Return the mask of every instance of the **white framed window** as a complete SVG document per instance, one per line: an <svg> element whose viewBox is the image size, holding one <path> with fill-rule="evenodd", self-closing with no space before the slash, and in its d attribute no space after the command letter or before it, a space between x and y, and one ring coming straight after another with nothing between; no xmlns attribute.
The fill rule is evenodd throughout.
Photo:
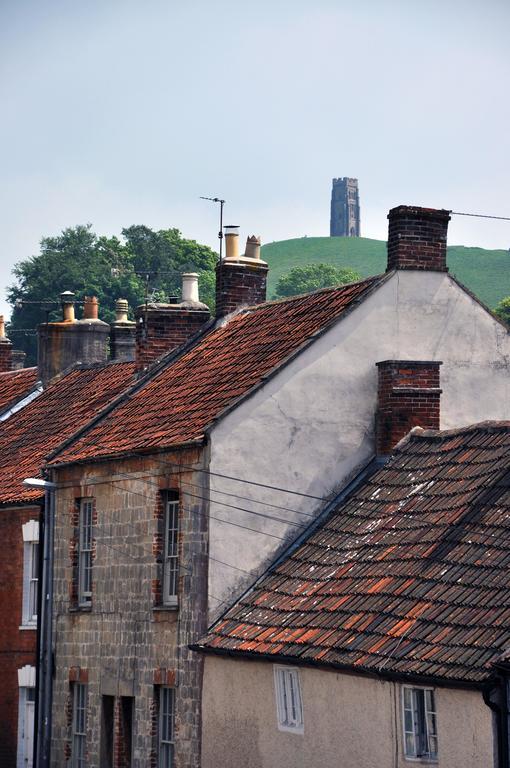
<svg viewBox="0 0 510 768"><path fill-rule="evenodd" d="M158 768L173 768L174 762L174 730L175 708L175 689L164 686L158 688L159 695L158 708L159 713L158 732Z"/></svg>
<svg viewBox="0 0 510 768"><path fill-rule="evenodd" d="M430 688L406 686L402 686L402 704L403 718L404 752L406 758L428 760L437 760L438 754L438 748L436 714L434 696L434 690Z"/></svg>
<svg viewBox="0 0 510 768"><path fill-rule="evenodd" d="M72 741L71 764L72 768L85 768L86 764L86 740L87 718L87 685L82 683L73 683L72 689L73 703L72 732Z"/></svg>
<svg viewBox="0 0 510 768"><path fill-rule="evenodd" d="M288 731L302 734L304 730L303 712L299 673L299 669L283 666L274 666L274 675L278 726L279 730Z"/></svg>
<svg viewBox="0 0 510 768"><path fill-rule="evenodd" d="M179 568L178 547L179 523L179 500L177 492L169 491L165 493L164 502L165 506L164 513L163 569L162 590L162 601L164 605L177 605L178 599L178 572Z"/></svg>
<svg viewBox="0 0 510 768"><path fill-rule="evenodd" d="M39 561L39 524L37 520L32 520L25 523L22 527L24 554L22 604L22 627L36 627L37 621L38 583Z"/></svg>
<svg viewBox="0 0 510 768"><path fill-rule="evenodd" d="M33 768L34 731L35 691L35 682L36 672L35 668L27 665L25 667L18 669L19 703L18 710L17 768Z"/></svg>
<svg viewBox="0 0 510 768"><path fill-rule="evenodd" d="M78 543L78 602L79 606L86 606L90 605L92 596L92 532L93 510L94 503L92 499L88 498L79 500L79 520Z"/></svg>

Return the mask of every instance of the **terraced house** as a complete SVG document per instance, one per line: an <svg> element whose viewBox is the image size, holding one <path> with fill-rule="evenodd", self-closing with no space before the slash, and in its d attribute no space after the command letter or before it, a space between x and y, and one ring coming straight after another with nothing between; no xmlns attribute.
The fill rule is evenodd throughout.
<svg viewBox="0 0 510 768"><path fill-rule="evenodd" d="M398 446L390 460L331 510L223 615L195 647L206 654L203 706L203 766L265 768L276 764L298 766L390 768L414 764L455 767L508 766L508 647L510 639L510 616L508 562L510 547L510 423L489 422L456 430L440 431L414 429Z"/></svg>
<svg viewBox="0 0 510 768"><path fill-rule="evenodd" d="M378 467L377 454L385 455L414 426L451 429L487 419L506 420L510 412L509 372L510 342L507 329L446 271L447 212L402 206L389 212L388 272L360 282L278 302L265 302L266 265L260 260L257 241L250 237L244 257L237 254L237 233L227 234L227 255L217 272L217 317L212 321L193 288L183 303L142 308L138 323L137 366L141 377L47 457L46 473L56 487L54 614L53 765L199 766L201 762L203 657L188 648L206 634L207 626L321 515ZM410 705L432 712L430 696L411 693ZM281 672L280 708L295 679ZM205 744L209 765L224 763L210 751L211 739Z"/></svg>

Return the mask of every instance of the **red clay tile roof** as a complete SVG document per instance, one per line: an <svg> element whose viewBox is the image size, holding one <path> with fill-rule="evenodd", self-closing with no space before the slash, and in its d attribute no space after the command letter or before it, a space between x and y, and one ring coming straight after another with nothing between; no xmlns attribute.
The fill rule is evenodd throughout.
<svg viewBox="0 0 510 768"><path fill-rule="evenodd" d="M28 395L34 390L37 379L37 367L32 367L13 371L0 373L0 413L4 412L13 406Z"/></svg>
<svg viewBox="0 0 510 768"><path fill-rule="evenodd" d="M46 455L92 418L128 385L134 372L134 363L112 363L104 365L76 368L66 375L56 380L37 398L0 425L0 504L24 502L39 498L40 491L23 487L22 480L28 477L39 476Z"/></svg>
<svg viewBox="0 0 510 768"><path fill-rule="evenodd" d="M132 393L113 412L57 456L52 463L62 463L106 457L137 451L147 451L202 439L207 426L227 408L262 382L264 378L298 351L313 337L332 324L384 278L375 277L352 284L278 302L271 302L249 308L234 316L223 326L211 331L196 345L177 359L172 361L142 387Z"/></svg>
<svg viewBox="0 0 510 768"><path fill-rule="evenodd" d="M510 644L510 423L485 424L455 431L414 434L398 448L392 459L331 514L301 543L254 585L211 629L197 647L223 652L282 657L291 660L386 674L396 673L479 683L490 676L491 665Z"/></svg>

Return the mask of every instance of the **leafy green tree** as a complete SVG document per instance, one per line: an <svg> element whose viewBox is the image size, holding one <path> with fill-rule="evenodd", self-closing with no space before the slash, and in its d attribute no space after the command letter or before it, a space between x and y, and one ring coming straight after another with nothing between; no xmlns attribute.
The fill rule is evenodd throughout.
<svg viewBox="0 0 510 768"><path fill-rule="evenodd" d="M126 298L132 308L144 302L147 288L149 299L165 300L172 296L180 296L181 272L188 270L198 271L202 275L205 291L201 291L202 300L207 301L214 297L212 277L217 255L208 247L183 238L177 229L155 231L143 226L130 227L122 231L125 242L115 237L97 236L89 226L78 225L64 230L59 236L42 238L39 254L16 264L13 270L15 282L8 290L8 301L13 307L8 333L15 346L27 352L27 365L36 363L37 346L35 330L38 324L46 321L46 308L49 321L60 318L59 295L63 290L72 290L80 301L86 295L96 295L100 303L100 317L109 323L114 317L115 300L120 297Z"/></svg>
<svg viewBox="0 0 510 768"><path fill-rule="evenodd" d="M509 296L502 299L495 307L494 312L499 318L505 322L510 326L510 296Z"/></svg>
<svg viewBox="0 0 510 768"><path fill-rule="evenodd" d="M281 277L277 282L274 298L282 298L307 293L322 288L346 284L360 279L360 275L351 269L336 267L332 265L321 263L316 264L312 264L302 267L295 267Z"/></svg>

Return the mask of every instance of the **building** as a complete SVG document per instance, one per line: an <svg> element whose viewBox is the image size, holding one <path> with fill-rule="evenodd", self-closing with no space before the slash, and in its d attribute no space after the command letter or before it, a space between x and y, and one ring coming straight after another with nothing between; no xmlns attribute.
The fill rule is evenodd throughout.
<svg viewBox="0 0 510 768"><path fill-rule="evenodd" d="M92 320L74 320L74 300L67 294L63 299L64 318L61 322L44 325L44 342L50 349L42 357L44 367L0 372L0 430L2 445L0 460L0 539L2 547L0 562L0 610L1 614L0 649L0 763L3 768L31 768L34 737L33 725L36 703L36 651L39 607L38 585L41 573L41 553L43 544L42 511L44 507L44 491L24 486L22 480L32 477L41 478L45 455L68 437L82 424L89 421L126 387L134 373L134 363L94 362L98 358L106 361L106 324ZM7 341L0 341L0 352L9 351ZM59 361L68 371L55 366ZM46 380L46 388L42 389L41 380ZM78 360L84 361L73 367Z"/></svg>
<svg viewBox="0 0 510 768"><path fill-rule="evenodd" d="M353 178L344 177L332 179L330 230L330 236L356 237L360 237L360 209L358 185L358 180Z"/></svg>
<svg viewBox="0 0 510 768"><path fill-rule="evenodd" d="M212 627L196 648L205 653L203 708L203 768L225 767L270 768L275 765L300 765L335 768L340 758L344 768L388 768L414 764L453 768L508 767L508 647L510 639L509 587L510 519L510 422L488 422L456 430L438 431L415 429L401 442L387 463L368 477L361 477L357 486L284 554Z"/></svg>
<svg viewBox="0 0 510 768"><path fill-rule="evenodd" d="M238 256L236 233L227 234L227 257L218 270L216 320L198 305L154 307L142 317L143 341L136 346L145 353L135 366L147 372L47 457L46 474L57 485L54 605L54 640L53 765L62 766L85 755L91 764L150 764L200 766L203 657L189 650L214 619L344 492L355 477L370 470L377 447L382 453L414 425L452 429L487 418L505 420L510 412L509 372L510 342L507 329L448 273L446 263L448 212L402 206L390 211L387 273L352 284L278 302L264 302L267 267L259 258L257 240L249 239L245 256ZM191 334L161 359L161 334L175 334L172 320ZM382 408L379 390L389 393ZM436 400L442 389L441 414Z"/></svg>

